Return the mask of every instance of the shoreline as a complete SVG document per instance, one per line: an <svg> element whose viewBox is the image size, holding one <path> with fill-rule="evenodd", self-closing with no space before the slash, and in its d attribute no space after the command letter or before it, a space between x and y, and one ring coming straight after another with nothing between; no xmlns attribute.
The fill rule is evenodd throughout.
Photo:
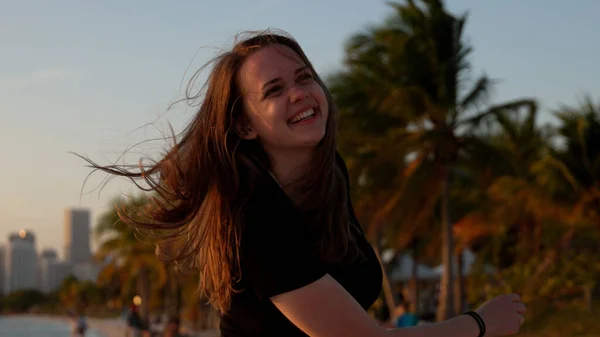
<svg viewBox="0 0 600 337"><path fill-rule="evenodd" d="M90 329L100 333L102 337L121 337L125 335L126 325L122 319L118 318L111 319L109 318L104 319L92 318L87 318L88 324ZM4 317L16 317L31 318L31 319L63 323L68 326L72 325L69 317L65 315L34 314L9 314Z"/></svg>
<svg viewBox="0 0 600 337"><path fill-rule="evenodd" d="M94 330L99 333L102 337L120 337L125 336L127 327L125 321L120 318L87 318L88 326L91 330ZM60 322L69 326L71 325L71 321L69 317L65 315L35 314L9 314L5 317L20 317L29 318L37 320L44 320L54 322ZM190 333L184 326L184 331L190 335L187 336L206 337L216 337L220 335L217 330L208 330L194 333Z"/></svg>

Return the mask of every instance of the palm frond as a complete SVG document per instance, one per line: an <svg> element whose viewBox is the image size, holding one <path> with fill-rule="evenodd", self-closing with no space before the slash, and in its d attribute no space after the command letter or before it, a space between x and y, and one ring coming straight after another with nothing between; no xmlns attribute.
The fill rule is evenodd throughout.
<svg viewBox="0 0 600 337"><path fill-rule="evenodd" d="M457 109L459 111L466 111L473 108L477 110L481 110L481 106L488 103L489 99L489 94L492 86L494 82L486 76L482 76L476 81L474 85L468 93L462 98L458 104ZM454 119L451 120L454 122Z"/></svg>

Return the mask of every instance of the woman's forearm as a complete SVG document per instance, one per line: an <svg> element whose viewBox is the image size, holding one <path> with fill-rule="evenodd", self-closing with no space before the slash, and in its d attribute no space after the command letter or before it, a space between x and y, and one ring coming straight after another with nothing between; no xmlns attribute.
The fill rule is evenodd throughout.
<svg viewBox="0 0 600 337"><path fill-rule="evenodd" d="M477 322L471 317L466 315L462 315L442 322L411 327L392 329L387 330L386 337L478 337L480 331Z"/></svg>

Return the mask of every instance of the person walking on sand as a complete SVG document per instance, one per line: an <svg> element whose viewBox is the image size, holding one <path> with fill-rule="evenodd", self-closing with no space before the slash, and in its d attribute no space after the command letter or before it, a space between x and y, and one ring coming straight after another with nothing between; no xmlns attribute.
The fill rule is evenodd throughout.
<svg viewBox="0 0 600 337"><path fill-rule="evenodd" d="M74 337L77 335L77 317L73 311L74 310L68 310L67 315L69 319L71 327L71 336Z"/></svg>
<svg viewBox="0 0 600 337"><path fill-rule="evenodd" d="M127 317L127 322L126 337L137 337L141 336L141 318L138 312L137 307L136 305L132 305L130 308L129 313Z"/></svg>
<svg viewBox="0 0 600 337"><path fill-rule="evenodd" d="M84 313L80 311L79 315L73 315L72 318L72 336L79 337L84 337L87 330L87 319Z"/></svg>

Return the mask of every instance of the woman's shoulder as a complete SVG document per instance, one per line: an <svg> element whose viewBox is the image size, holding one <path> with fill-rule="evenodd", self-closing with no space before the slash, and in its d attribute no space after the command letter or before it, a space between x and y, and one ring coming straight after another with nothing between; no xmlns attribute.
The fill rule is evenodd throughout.
<svg viewBox="0 0 600 337"><path fill-rule="evenodd" d="M281 234L282 231L290 230L293 228L292 224L299 222L299 214L292 202L279 186L277 182L268 174L265 174L259 181L239 214L244 234L242 238L247 237L263 237L275 234Z"/></svg>
<svg viewBox="0 0 600 337"><path fill-rule="evenodd" d="M257 198L252 201L244 214L239 249L239 257L241 280L246 287L250 287L255 295L261 300L299 288L317 280L325 274L325 269L319 258L317 247L318 238L312 233L301 215L294 207L288 199L275 190L280 187L276 185L273 191L271 184L262 187L266 189L257 193Z"/></svg>

